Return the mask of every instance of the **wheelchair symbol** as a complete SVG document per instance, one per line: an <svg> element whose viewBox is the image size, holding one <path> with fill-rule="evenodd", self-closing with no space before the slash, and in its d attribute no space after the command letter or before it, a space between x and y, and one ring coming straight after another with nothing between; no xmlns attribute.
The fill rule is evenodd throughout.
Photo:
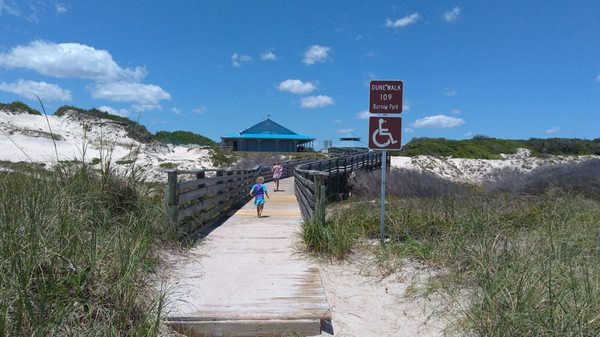
<svg viewBox="0 0 600 337"><path fill-rule="evenodd" d="M383 125L386 121L382 118L378 119L379 127L372 135L372 140L375 145L381 148L384 148L392 144L395 144L399 142L395 140L394 139L392 135L389 131L389 129L383 127ZM387 141L383 142L385 143L380 143L377 139L379 138L377 137L387 137Z"/></svg>

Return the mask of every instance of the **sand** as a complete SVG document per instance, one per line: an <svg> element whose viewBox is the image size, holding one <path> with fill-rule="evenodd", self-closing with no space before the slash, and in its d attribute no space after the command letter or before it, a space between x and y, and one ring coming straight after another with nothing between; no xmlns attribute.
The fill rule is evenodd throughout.
<svg viewBox="0 0 600 337"><path fill-rule="evenodd" d="M502 169L514 169L525 173L540 167L561 164L572 164L595 158L600 158L600 156L549 156L545 158L532 157L530 151L526 149L518 149L517 153L513 154L500 154L501 159L490 160L484 159L440 158L425 156L408 157L396 156L391 158L391 166L395 168L401 168L429 172L433 173L444 178L459 182L479 184L484 180L493 176L494 171Z"/></svg>
<svg viewBox="0 0 600 337"><path fill-rule="evenodd" d="M149 181L166 181L166 176L163 171L169 168L188 169L213 168L209 149L197 146L179 146L155 143L149 144L140 143L128 136L124 126L115 121L84 116L75 112L68 112L63 116L41 116L0 110L0 161L41 163L48 167L54 166L59 161L84 161L90 163L99 162L99 158L106 162L110 162L115 171L122 172L135 168L142 171L143 176Z"/></svg>

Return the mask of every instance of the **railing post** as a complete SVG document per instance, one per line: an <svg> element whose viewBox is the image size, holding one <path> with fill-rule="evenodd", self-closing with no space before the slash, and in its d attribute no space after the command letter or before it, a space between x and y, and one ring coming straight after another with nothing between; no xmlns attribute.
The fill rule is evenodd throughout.
<svg viewBox="0 0 600 337"><path fill-rule="evenodd" d="M177 170L171 170L167 172L168 176L167 195L167 210L169 219L175 224L177 221L177 206L178 202L177 193Z"/></svg>
<svg viewBox="0 0 600 337"><path fill-rule="evenodd" d="M323 177L317 174L315 177L315 200L314 221L321 225L325 225L326 193L326 189L323 183Z"/></svg>
<svg viewBox="0 0 600 337"><path fill-rule="evenodd" d="M336 192L338 196L339 196L341 188L340 187L340 179L339 162L339 158L340 157L336 158L336 164L335 162L336 168Z"/></svg>
<svg viewBox="0 0 600 337"><path fill-rule="evenodd" d="M203 172L197 172L196 175L196 179L203 179L207 176L205 176L205 171L201 171ZM199 189L205 187L205 183L200 183L202 184L198 184L197 188Z"/></svg>
<svg viewBox="0 0 600 337"><path fill-rule="evenodd" d="M331 198L332 190L332 180L331 178L332 168L331 166L332 162L330 159L328 162L328 169L327 186L328 186L327 190L328 198Z"/></svg>

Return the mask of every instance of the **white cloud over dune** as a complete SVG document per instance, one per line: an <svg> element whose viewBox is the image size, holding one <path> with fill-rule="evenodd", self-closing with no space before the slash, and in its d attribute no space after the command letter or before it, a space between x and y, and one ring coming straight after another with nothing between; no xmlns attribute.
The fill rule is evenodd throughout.
<svg viewBox="0 0 600 337"><path fill-rule="evenodd" d="M234 52L231 57L232 62L232 66L237 67L241 67L242 64L251 62L253 59L251 56L247 55L239 54L236 52Z"/></svg>
<svg viewBox="0 0 600 337"><path fill-rule="evenodd" d="M43 101L69 101L72 99L70 91L62 88L60 86L42 81L39 82L35 81L19 79L18 81L11 83L0 82L0 91L10 93L32 100L37 100L36 95Z"/></svg>
<svg viewBox="0 0 600 337"><path fill-rule="evenodd" d="M443 16L442 16L445 22L450 23L456 22L458 19L460 15L461 11L460 7L454 7L454 8L448 11L444 12Z"/></svg>
<svg viewBox="0 0 600 337"><path fill-rule="evenodd" d="M334 100L331 97L323 95L320 95L316 96L310 96L301 98L301 107L304 108L308 108L310 109L323 107L334 104Z"/></svg>
<svg viewBox="0 0 600 337"><path fill-rule="evenodd" d="M270 51L268 52L261 53L261 55L260 56L263 61L276 61L278 58L276 54Z"/></svg>
<svg viewBox="0 0 600 337"><path fill-rule="evenodd" d="M134 103L135 110L141 111L160 108L160 101L165 100L170 100L171 96L159 86L150 84L145 84L133 82L113 82L109 83L97 83L87 88L94 99L104 99L116 102L129 102Z"/></svg>
<svg viewBox="0 0 600 337"><path fill-rule="evenodd" d="M412 13L405 16L401 18L394 20L392 20L388 18L386 20L386 27L393 28L400 28L408 26L414 24L421 18L420 14L416 13Z"/></svg>
<svg viewBox="0 0 600 337"><path fill-rule="evenodd" d="M0 54L0 66L7 68L18 68L31 70L43 75L60 78L71 78L88 79L98 81L130 80L137 81L146 76L147 72L143 67L127 68L120 67L113 59L111 54L105 50L99 50L83 44L75 43L56 43L39 40L35 40L28 45L19 45L13 48L9 52Z"/></svg>
<svg viewBox="0 0 600 337"><path fill-rule="evenodd" d="M429 116L419 119L411 125L415 128L451 128L459 126L465 124L464 119L443 115L435 115L433 116Z"/></svg>
<svg viewBox="0 0 600 337"><path fill-rule="evenodd" d="M304 57L302 62L308 65L312 65L318 62L324 62L330 57L329 54L332 48L325 46L318 45L314 45L309 47L305 53Z"/></svg>
<svg viewBox="0 0 600 337"><path fill-rule="evenodd" d="M287 80L280 82L278 86L278 90L292 93L297 94L306 94L311 92L315 90L316 86L311 82L304 82L300 80L296 79L287 79Z"/></svg>

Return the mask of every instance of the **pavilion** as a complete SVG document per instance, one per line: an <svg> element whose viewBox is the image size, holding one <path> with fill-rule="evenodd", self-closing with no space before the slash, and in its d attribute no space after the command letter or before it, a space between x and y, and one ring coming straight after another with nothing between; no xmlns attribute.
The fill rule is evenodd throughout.
<svg viewBox="0 0 600 337"><path fill-rule="evenodd" d="M230 146L234 151L255 152L298 152L309 148L313 148L313 142L315 138L298 134L273 121L268 116L267 119L256 124L238 133L231 134L220 137L225 146Z"/></svg>

